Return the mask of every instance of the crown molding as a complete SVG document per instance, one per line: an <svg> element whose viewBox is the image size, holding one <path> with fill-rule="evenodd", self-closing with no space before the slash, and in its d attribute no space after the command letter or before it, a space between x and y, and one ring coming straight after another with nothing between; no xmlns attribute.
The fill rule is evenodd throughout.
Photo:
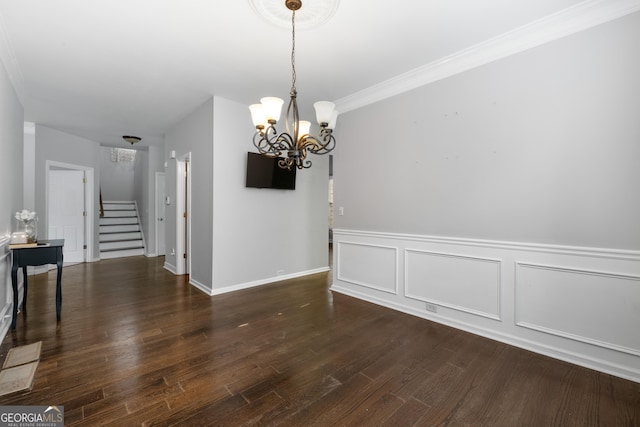
<svg viewBox="0 0 640 427"><path fill-rule="evenodd" d="M547 43L616 19L640 10L640 0L587 0L520 27L407 72L335 101L337 110L342 114L365 106L486 64Z"/></svg>
<svg viewBox="0 0 640 427"><path fill-rule="evenodd" d="M4 29L5 28L3 16L0 13L0 63L3 65L8 77L12 84L15 92L22 105L24 105L24 79L16 57L13 52L9 39Z"/></svg>

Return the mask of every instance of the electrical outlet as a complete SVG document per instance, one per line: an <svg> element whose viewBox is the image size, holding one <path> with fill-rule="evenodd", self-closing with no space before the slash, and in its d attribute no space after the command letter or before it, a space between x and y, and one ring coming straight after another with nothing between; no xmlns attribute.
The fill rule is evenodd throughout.
<svg viewBox="0 0 640 427"><path fill-rule="evenodd" d="M427 303L426 304L426 310L430 312L437 313L437 306L435 304Z"/></svg>

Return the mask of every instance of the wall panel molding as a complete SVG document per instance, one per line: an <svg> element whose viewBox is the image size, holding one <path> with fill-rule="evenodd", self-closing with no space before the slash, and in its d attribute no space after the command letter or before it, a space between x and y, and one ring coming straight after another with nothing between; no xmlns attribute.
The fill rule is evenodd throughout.
<svg viewBox="0 0 640 427"><path fill-rule="evenodd" d="M442 236L426 236L370 231L334 229L333 278L331 290L542 354L640 383L640 335L636 332L640 321L640 251L552 245L524 242L493 241Z"/></svg>
<svg viewBox="0 0 640 427"><path fill-rule="evenodd" d="M405 251L405 296L414 299L446 307L495 320L501 320L500 307L500 292L501 260L422 250L409 249Z"/></svg>
<svg viewBox="0 0 640 427"><path fill-rule="evenodd" d="M630 275L583 269L517 262L515 287L516 295L515 313L516 323L519 326L613 350L640 356L640 334L635 332L640 324L640 276ZM569 317L565 311L568 306L572 308Z"/></svg>
<svg viewBox="0 0 640 427"><path fill-rule="evenodd" d="M335 245L338 261L336 270L338 280L351 283L360 286L396 295L398 291L398 251L395 247L376 244L359 243L352 241L340 241ZM354 259L362 259L364 263L348 262Z"/></svg>

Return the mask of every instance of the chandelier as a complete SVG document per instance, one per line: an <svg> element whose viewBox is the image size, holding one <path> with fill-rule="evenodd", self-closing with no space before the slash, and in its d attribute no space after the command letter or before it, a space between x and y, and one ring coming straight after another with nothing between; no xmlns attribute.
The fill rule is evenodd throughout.
<svg viewBox="0 0 640 427"><path fill-rule="evenodd" d="M311 123L300 119L296 100L297 94L295 85L296 81L295 58L295 14L302 6L301 0L285 0L286 7L292 11L292 48L291 52L292 82L290 97L285 119L285 132L279 133L275 127L281 115L283 100L276 97L265 97L260 100L260 104L254 104L249 107L256 130L253 139L253 143L260 153L269 157L275 158L287 155L277 162L280 168L290 169L294 166L300 169L311 167L311 161L306 159L308 153L319 154L326 154L332 151L335 147L336 142L333 133L338 115L333 102L323 101L314 103L317 121L321 131L317 137L310 134Z"/></svg>

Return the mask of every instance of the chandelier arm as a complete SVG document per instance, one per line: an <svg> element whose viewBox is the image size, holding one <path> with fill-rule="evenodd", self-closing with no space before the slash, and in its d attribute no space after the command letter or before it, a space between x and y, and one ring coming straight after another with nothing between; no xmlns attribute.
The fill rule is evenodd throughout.
<svg viewBox="0 0 640 427"><path fill-rule="evenodd" d="M277 134L275 126L271 125L264 130L260 130L254 134L253 142L255 147L258 149L261 154L264 154L270 157L277 157L285 153L294 149L295 147L294 141L290 135L286 133Z"/></svg>
<svg viewBox="0 0 640 427"><path fill-rule="evenodd" d="M321 138L316 138L315 136L309 135L303 138L299 144L305 147L305 149L314 154L326 154L330 152L334 149L336 144L335 139L332 134L330 130L328 131L323 130L320 134Z"/></svg>

